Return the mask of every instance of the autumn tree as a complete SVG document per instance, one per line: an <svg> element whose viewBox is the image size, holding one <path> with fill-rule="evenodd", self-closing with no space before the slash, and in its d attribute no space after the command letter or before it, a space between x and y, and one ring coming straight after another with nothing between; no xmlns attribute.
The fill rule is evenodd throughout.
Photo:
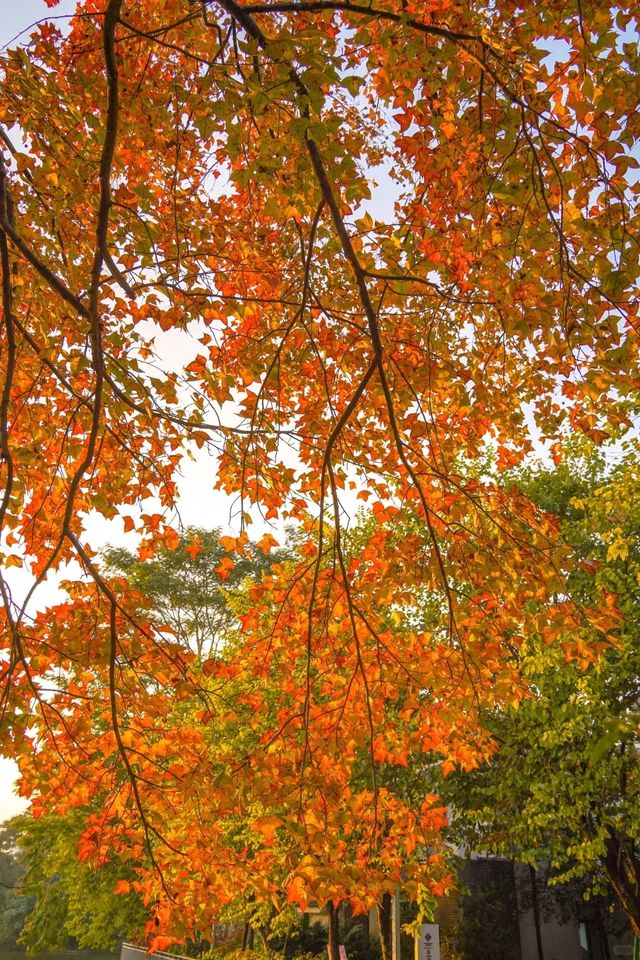
<svg viewBox="0 0 640 960"><path fill-rule="evenodd" d="M309 562L293 557L281 561L262 579L248 580L243 591L229 592L229 601L242 629L229 632L217 653L192 666L190 686L181 681L172 690L149 683L144 699L129 700L127 727L121 734L136 762L136 778L144 810L154 811L150 839L152 858L146 860L135 809L130 809L131 786L115 740L104 733L92 758L92 777L118 814L92 817L79 841L82 858L99 865L110 850L138 866L134 887L155 907L149 929L157 946L166 946L173 937L206 930L213 919L248 919L256 927L268 927L273 911L280 912L289 904L349 900L354 908L363 910L404 878L416 895L420 884L444 891L452 884L439 836L446 819L444 808L419 780L413 792L406 787L409 746L376 740L377 779L372 780L369 726L341 718L349 706L343 692L355 683L354 660L348 649L345 616L327 625L327 642L343 662L308 676L306 653L289 640L306 621L307 607L295 583L298 570ZM97 725L101 725L110 690L95 668L92 695ZM298 770L302 751L319 752L321 744L325 754L316 773L301 782ZM307 738L300 705L308 682L316 730ZM28 773L42 794L52 789L51 773L38 767ZM422 722L449 723L444 703L439 700ZM281 579L292 580L290 602L283 606L279 595ZM408 689L400 698L414 727L417 720ZM371 844L372 819L379 820L378 840ZM270 637L270 654L255 639L261 635ZM450 742L463 756L462 733ZM419 729L412 732L418 753ZM321 583L330 583L330 573L324 572ZM396 761L400 774L389 773ZM394 762L392 750L403 751Z"/></svg>
<svg viewBox="0 0 640 960"><path fill-rule="evenodd" d="M103 818L86 828L97 858L117 838L153 864L145 892L159 931L171 929L185 885L186 849L203 863L226 803L241 810L247 796L281 806L283 857L266 839L261 860L282 873L288 898L302 905L311 894L363 905L402 869L397 836L437 838L441 818L436 798L416 816L380 784L379 764L399 764L410 750L436 753L447 766L478 764L495 748L481 717L523 693L510 649L520 646L527 603L543 603L548 642L582 656L571 636L589 634L591 657L616 629L616 617L564 600L554 521L524 496L473 467L492 449L501 467L516 465L531 450L533 427L559 459L567 427L599 440L630 423L637 384L637 132L637 4L483 2L312 0L250 4L227 0L82 0L67 32L44 21L25 47L8 50L2 60L0 206L3 347L0 434L4 493L0 505L3 559L2 750L18 758L37 809L85 805L97 783L106 792ZM94 512L138 535L142 557L179 544L177 509L181 463L198 448L216 457L215 484L238 500L237 557L243 556L250 520L296 522L303 546L295 565L278 564L253 593L238 670L250 686L251 736L261 742L232 774L229 798L209 780L208 716L217 716L195 657L163 632L131 584L100 572L90 520ZM351 554L344 524L357 498L368 500L376 525ZM241 849L231 857L222 837L219 848L222 898L245 880ZM410 613L418 584L444 614L426 631ZM44 583L64 576L65 600L36 611ZM202 715L167 729L164 718L197 697ZM411 880L415 897L440 882L426 863ZM386 180L394 210L376 207L375 178ZM354 765L368 761L369 784L352 793ZM20 597L10 591L13 566L29 584ZM223 698L227 664L210 674ZM392 525L415 523L410 537L393 536ZM390 629L384 609L396 604L399 621ZM353 875L342 869L344 848L355 860ZM471 603L457 595L457 583L469 584Z"/></svg>

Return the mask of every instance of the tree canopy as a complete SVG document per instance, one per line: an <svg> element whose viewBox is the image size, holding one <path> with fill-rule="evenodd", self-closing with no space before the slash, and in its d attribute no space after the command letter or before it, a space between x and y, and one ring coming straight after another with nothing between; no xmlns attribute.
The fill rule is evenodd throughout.
<svg viewBox="0 0 640 960"><path fill-rule="evenodd" d="M10 823L17 837L17 855L23 871L19 891L23 903L27 904L13 938L19 933L19 943L26 946L28 953L37 955L45 951L66 951L71 936L81 949L115 950L123 939L141 937L147 915L140 898L134 895L122 896L117 893L127 881L135 878L134 865L116 857L103 863L97 870L96 865L78 858L78 839L86 828L87 809L74 808L66 816L46 815L36 819L26 814L16 818Z"/></svg>
<svg viewBox="0 0 640 960"><path fill-rule="evenodd" d="M529 682L529 693L517 710L498 711L490 722L501 748L489 763L462 777L455 775L445 789L456 810L454 833L471 848L503 854L533 865L547 863L552 880L563 883L578 877L593 893L612 891L635 931L640 936L638 784L638 684L640 651L638 582L640 569L638 499L639 461L634 447L614 466L595 452L578 451L557 469L527 470L517 478L533 498L560 518L563 537L572 549L567 559L567 588L578 604L604 604L613 595L622 620L616 643L591 664L561 648L548 648L537 631L541 610L532 611L531 634L519 652L522 672Z"/></svg>
<svg viewBox="0 0 640 960"><path fill-rule="evenodd" d="M140 560L134 552L122 548L108 547L102 554L103 566L107 572L121 575L151 604L158 628L167 630L186 647L191 647L199 658L208 658L215 654L234 625L233 599L243 581L249 577L255 578L268 570L272 557L248 543L242 557L232 562L221 541L222 531L189 528L180 534L177 547L160 546L152 559Z"/></svg>
<svg viewBox="0 0 640 960"><path fill-rule="evenodd" d="M523 462L537 437L558 460L569 429L599 442L631 427L637 402L638 30L636 3L407 1L305 0L254 4L225 0L81 0L66 30L53 20L40 23L27 44L4 52L0 88L0 253L3 339L0 419L3 634L1 750L18 758L36 812L94 807L80 847L99 862L111 849L151 866L140 880L158 947L193 913L217 914L246 882L248 861L262 900L349 900L359 909L394 888L403 872L416 899L447 887L439 837L445 818L439 799L427 791L418 810L380 772L415 757L471 770L496 748L482 717L521 698L525 687L515 657L534 606L544 608L543 641L587 663L616 640L620 619L614 601L594 606L566 594L557 522L526 494L483 469L488 455L503 469ZM238 500L238 528L222 541L221 578L256 549L270 554L284 522L296 524L299 549L247 587L238 640L224 654L203 659L160 626L151 599L126 578L101 569L90 519L96 514L136 535L140 561L180 545L180 465L198 449L212 456L212 483ZM62 601L37 608L42 585L64 578ZM346 521L358 500L368 503L369 520L351 533ZM247 531L256 520L277 525L252 548ZM375 179L384 182L394 208L381 213ZM10 592L14 566L29 584L20 598ZM425 595L437 617L423 616Z"/></svg>
<svg viewBox="0 0 640 960"><path fill-rule="evenodd" d="M33 909L33 899L26 895L21 886L21 880L24 873L24 867L20 860L17 839L17 832L12 824L4 825L0 828L0 942L3 946L14 946L28 913Z"/></svg>

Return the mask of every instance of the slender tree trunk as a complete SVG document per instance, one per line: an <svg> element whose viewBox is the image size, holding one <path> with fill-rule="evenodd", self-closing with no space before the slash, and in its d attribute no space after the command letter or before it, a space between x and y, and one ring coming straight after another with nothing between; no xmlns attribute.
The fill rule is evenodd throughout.
<svg viewBox="0 0 640 960"><path fill-rule="evenodd" d="M250 923L246 923L242 929L242 950L253 950L253 928Z"/></svg>
<svg viewBox="0 0 640 960"><path fill-rule="evenodd" d="M634 858L629 855L619 837L611 832L606 841L606 853L602 861L605 871L622 909L628 919L635 937L640 937L640 871Z"/></svg>
<svg viewBox="0 0 640 960"><path fill-rule="evenodd" d="M386 891L382 896L381 902L377 906L377 912L381 946L382 960L392 960L392 895Z"/></svg>
<svg viewBox="0 0 640 960"><path fill-rule="evenodd" d="M543 948L541 926L540 913L538 897L537 880L536 871L534 867L529 865L530 878L532 898L532 908L536 938L538 956L539 960L545 960Z"/></svg>
<svg viewBox="0 0 640 960"><path fill-rule="evenodd" d="M328 907L329 918L328 933L328 948L329 960L340 960L339 955L339 906L334 906L333 902L329 902Z"/></svg>
<svg viewBox="0 0 640 960"><path fill-rule="evenodd" d="M603 960L612 960L611 955L607 930L607 926L605 920L601 903L596 902L595 907L595 911L596 923L601 946L601 951Z"/></svg>

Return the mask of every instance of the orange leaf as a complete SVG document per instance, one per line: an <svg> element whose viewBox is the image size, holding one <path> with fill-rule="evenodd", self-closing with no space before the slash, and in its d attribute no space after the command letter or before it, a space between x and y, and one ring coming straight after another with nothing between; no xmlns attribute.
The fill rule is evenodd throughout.
<svg viewBox="0 0 640 960"><path fill-rule="evenodd" d="M251 825L252 830L261 833L265 839L266 845L272 845L275 840L275 836L277 828L283 825L284 821L279 816L266 816L254 820Z"/></svg>
<svg viewBox="0 0 640 960"><path fill-rule="evenodd" d="M196 540L185 547L185 551L189 556L192 562L194 561L196 556L201 552L201 546L200 542Z"/></svg>
<svg viewBox="0 0 640 960"><path fill-rule="evenodd" d="M272 535L267 533L258 541L257 541L256 545L264 554L268 554L273 548L278 546L278 542Z"/></svg>
<svg viewBox="0 0 640 960"><path fill-rule="evenodd" d="M147 955L160 951L164 951L169 946L177 942L174 938L164 935L160 935L151 939L147 951Z"/></svg>
<svg viewBox="0 0 640 960"><path fill-rule="evenodd" d="M214 569L218 574L222 580L227 580L234 566L234 563L232 559L228 557L223 557L219 565Z"/></svg>
<svg viewBox="0 0 640 960"><path fill-rule="evenodd" d="M160 538L161 541L166 548L170 550L175 550L179 545L179 537L176 531L170 527L166 527Z"/></svg>

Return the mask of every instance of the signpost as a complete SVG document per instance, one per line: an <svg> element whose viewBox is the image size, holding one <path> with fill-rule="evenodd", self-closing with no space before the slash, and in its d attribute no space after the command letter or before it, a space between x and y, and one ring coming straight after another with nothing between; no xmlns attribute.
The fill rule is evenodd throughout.
<svg viewBox="0 0 640 960"><path fill-rule="evenodd" d="M397 887L395 895L392 899L392 956L393 960L401 960L401 931L400 908L400 887Z"/></svg>
<svg viewBox="0 0 640 960"><path fill-rule="evenodd" d="M346 949L345 945L339 944L338 950L339 954L339 960L347 960L347 956ZM327 944L327 950L328 960L331 960L331 947Z"/></svg>
<svg viewBox="0 0 640 960"><path fill-rule="evenodd" d="M440 949L439 928L439 924L421 924L420 931L415 940L415 960L440 960Z"/></svg>

